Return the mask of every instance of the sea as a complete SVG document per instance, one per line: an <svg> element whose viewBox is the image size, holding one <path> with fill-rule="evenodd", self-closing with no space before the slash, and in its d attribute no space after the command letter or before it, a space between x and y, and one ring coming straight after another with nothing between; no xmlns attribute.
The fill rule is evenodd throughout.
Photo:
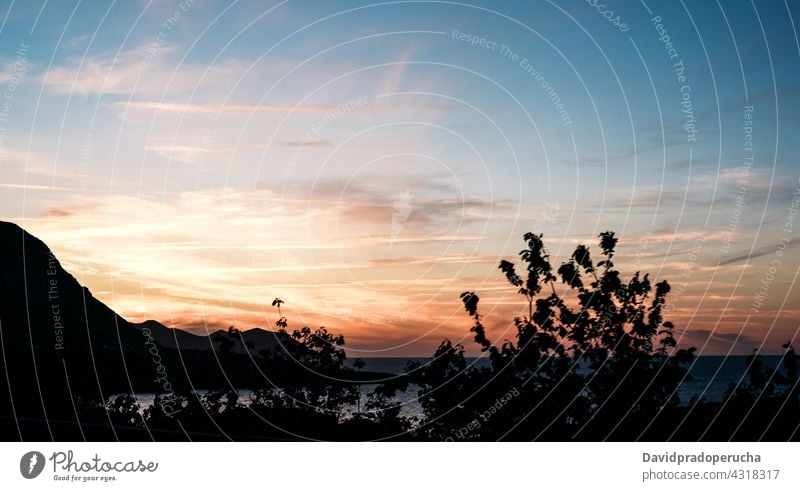
<svg viewBox="0 0 800 491"><path fill-rule="evenodd" d="M743 384L748 382L746 371L746 356L698 356L689 367L689 375L678 387L678 396L683 404L689 404L694 397L712 402L722 400L726 391L731 384ZM425 364L430 358L361 358L366 364L361 370L365 372L380 373L385 375L361 384L360 389L362 395L361 406L366 402L367 395L380 383L405 373L409 363L414 362ZM419 402L418 387L410 385L406 391L397 393L397 402L401 407L401 414L412 417L421 417L422 408ZM137 393L133 395L142 409L153 404L155 393ZM781 361L781 356L762 356L763 365L771 368L777 366ZM237 390L240 402L246 404L254 397L253 390ZM488 366L490 360L483 358L467 358L467 364L477 367ZM345 412L353 413L358 410L359 405L345 408ZM351 366L355 359L349 359L347 364ZM197 389L197 393L205 393L203 389Z"/></svg>

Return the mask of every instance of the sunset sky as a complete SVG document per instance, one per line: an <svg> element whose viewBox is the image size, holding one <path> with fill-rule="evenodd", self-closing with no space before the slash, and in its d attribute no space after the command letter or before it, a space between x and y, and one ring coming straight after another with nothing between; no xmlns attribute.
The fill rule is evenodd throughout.
<svg viewBox="0 0 800 491"><path fill-rule="evenodd" d="M290 327L323 325L346 336L350 357L429 355L442 338L463 341L475 354L459 293L477 291L492 340L514 337L512 319L524 303L505 283L496 263L516 256L526 231L540 230L556 264L567 258L577 244L597 245L597 233L613 229L621 238L617 264L626 276L639 269L673 284L668 317L679 327L681 346L697 346L704 354L748 353L755 347L774 353L800 329L800 295L795 285L800 267L800 223L792 222L800 204L800 78L799 7L777 2L764 13L748 2L559 1L547 2L229 2L175 1L2 2L0 14L0 219L20 224L49 245L66 268L103 301L131 321L151 319L200 333L226 326L275 328L274 297L283 298Z"/></svg>

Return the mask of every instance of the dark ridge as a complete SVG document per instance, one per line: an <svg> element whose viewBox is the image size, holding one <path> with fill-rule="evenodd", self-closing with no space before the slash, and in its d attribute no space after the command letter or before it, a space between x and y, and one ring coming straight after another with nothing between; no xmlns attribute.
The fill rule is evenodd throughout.
<svg viewBox="0 0 800 491"><path fill-rule="evenodd" d="M227 383L251 385L250 379L257 371L244 368L250 357L242 354L249 350L256 355L262 350L276 351L280 348L276 333L259 329L232 333L217 331L208 336L199 336L177 329L172 329L152 320L136 324L128 321L97 299L66 270L44 242L12 223L0 222L0 371L0 414L2 438L19 440L22 426L9 424L13 421L62 421L59 425L39 425L39 430L53 431L77 420L72 404L87 400L102 401L116 393L163 392L217 386ZM239 369L221 368L217 351L222 344L221 339L232 342L232 347L225 352L230 363L239 363ZM50 434L39 434L49 440Z"/></svg>

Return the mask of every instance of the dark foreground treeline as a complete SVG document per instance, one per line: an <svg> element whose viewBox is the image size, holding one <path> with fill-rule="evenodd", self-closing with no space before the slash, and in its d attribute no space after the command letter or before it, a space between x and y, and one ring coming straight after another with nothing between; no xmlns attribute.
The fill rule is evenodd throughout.
<svg viewBox="0 0 800 491"><path fill-rule="evenodd" d="M86 321L84 338L73 332L69 346L52 350L52 332L31 330L9 350L7 320L14 315L0 303L0 331L8 389L0 392L0 430L4 439L56 440L378 440L580 440L681 440L799 440L800 398L797 355L789 343L777 368L767 368L756 353L748 358L748 382L730 388L722 402L695 400L680 405L677 389L694 357L694 349L677 349L673 325L662 318L669 287L666 281L654 284L638 272L625 281L613 264L617 239L609 232L600 235L601 256L595 264L587 246L578 246L568 261L553 269L540 235L526 234L526 247L520 254L521 268L502 260L500 268L523 302L525 314L513 320L517 336L498 346L486 339L477 293L467 291L460 296L473 323L474 340L492 363L479 368L466 363L464 348L445 339L427 363L408 365L405 376L383 376L366 372L357 360L353 369L345 366L344 338L322 329L291 329L279 309L277 349L235 349L242 334L234 329L215 339L215 350L177 350L156 343L115 316L116 331L96 333L97 327ZM414 389L423 411L421 416L409 417L402 412L397 393ZM142 409L129 395L109 399L110 394L159 391L155 405ZM360 397L359 383L383 379L366 397ZM253 390L254 400L243 402L231 387ZM71 280L59 277L62 294ZM32 270L27 275L47 274Z"/></svg>

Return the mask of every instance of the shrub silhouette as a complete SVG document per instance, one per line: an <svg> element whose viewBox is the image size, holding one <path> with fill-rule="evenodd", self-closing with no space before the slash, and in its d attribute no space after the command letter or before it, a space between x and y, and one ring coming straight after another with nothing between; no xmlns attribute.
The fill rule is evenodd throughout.
<svg viewBox="0 0 800 491"><path fill-rule="evenodd" d="M520 266L503 259L498 267L522 298L525 314L513 318L516 340L506 340L498 348L487 337L476 292L465 292L460 295L466 311L473 319L474 339L491 361L490 367L478 368L467 365L462 346L443 341L429 365L412 367L426 417L425 436L435 439L572 439L636 438L649 431L648 424L666 407L678 406L677 387L686 374L684 365L692 360L694 349L676 349L673 323L663 320L662 309L670 288L666 280L652 285L648 275L637 272L625 282L613 263L617 241L613 232L600 233L601 258L595 265L588 246L579 245L565 263L554 269L540 234L524 234L526 248L519 252Z"/></svg>

